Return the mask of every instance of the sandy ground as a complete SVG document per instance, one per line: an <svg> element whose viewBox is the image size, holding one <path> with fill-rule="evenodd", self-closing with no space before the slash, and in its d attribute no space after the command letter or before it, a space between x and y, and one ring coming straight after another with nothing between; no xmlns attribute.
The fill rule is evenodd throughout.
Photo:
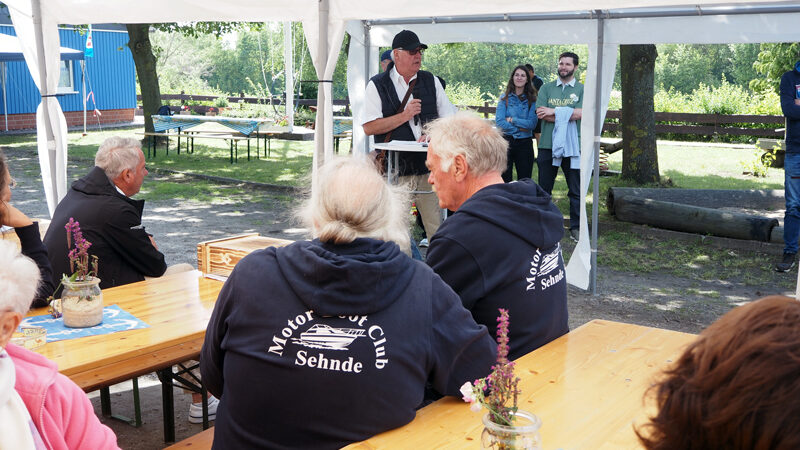
<svg viewBox="0 0 800 450"><path fill-rule="evenodd" d="M696 333L734 306L766 295L779 293L790 294L770 286L755 287L720 281L701 282L657 273L650 274L622 273L599 267L597 296L570 286L569 293L570 327L574 328L592 319L601 318ZM294 202L285 196L259 190L245 197L220 198L213 204L201 202L174 200L147 201L143 222L148 231L154 235L169 264L186 263L196 266L196 243L209 239L247 232L292 239L302 239L304 231L296 227L291 218ZM121 447L125 449L156 449L164 447L160 387L155 374L140 378L144 426L138 429L119 421L106 418L100 418L115 430ZM9 161L12 174L19 183L13 194L12 203L32 217L48 217L38 172L37 156L24 150L4 149ZM176 435L179 440L201 431L202 426L189 424L187 420L189 397L175 389ZM131 387L129 382L112 387L112 406L115 414L133 415ZM88 161L69 164L68 179L72 180L84 175L92 165ZM151 174L147 183L157 179L179 181L176 176ZM97 393L91 393L91 397L99 417L100 409ZM712 298L702 293L709 291L719 292ZM565 238L565 248L572 248Z"/></svg>

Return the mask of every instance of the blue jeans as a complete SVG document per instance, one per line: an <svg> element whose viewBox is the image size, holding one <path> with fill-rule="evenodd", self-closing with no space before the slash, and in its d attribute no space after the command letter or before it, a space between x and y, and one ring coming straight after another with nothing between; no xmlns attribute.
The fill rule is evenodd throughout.
<svg viewBox="0 0 800 450"><path fill-rule="evenodd" d="M785 242L784 253L798 253L798 236L800 233L800 153L789 153L787 152L785 156L785 194L786 208L784 220L784 240Z"/></svg>
<svg viewBox="0 0 800 450"><path fill-rule="evenodd" d="M560 166L564 174L568 189L568 195L570 206L570 229L579 229L579 223L581 205L580 202L580 170L571 168L571 163L570 158L563 158ZM559 166L553 166L552 150L540 148L538 157L536 160L539 171L539 184L548 194L552 195L555 180L558 172Z"/></svg>

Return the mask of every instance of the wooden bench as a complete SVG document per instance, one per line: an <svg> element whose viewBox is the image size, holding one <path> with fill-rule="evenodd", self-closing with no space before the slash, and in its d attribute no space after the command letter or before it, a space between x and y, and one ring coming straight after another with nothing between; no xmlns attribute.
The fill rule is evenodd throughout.
<svg viewBox="0 0 800 450"><path fill-rule="evenodd" d="M214 431L214 427L210 427L210 428L174 444L166 448L166 450L185 449L211 449L213 443Z"/></svg>
<svg viewBox="0 0 800 450"><path fill-rule="evenodd" d="M271 139L301 141L312 141L315 135L314 131L303 127L294 126L295 131L290 133L290 132L283 130L257 130L252 133L256 136L257 149L257 153L260 152L260 146L259 139L263 137L265 144L264 148L266 157L271 156Z"/></svg>
<svg viewBox="0 0 800 450"><path fill-rule="evenodd" d="M169 146L169 137L178 137L177 148L178 155L180 154L181 146L181 137L185 137L187 141L187 151L192 154L194 150L194 139L197 138L226 140L230 142L230 163L238 162L238 141L247 140L248 162L250 159L250 137L240 134L236 134L221 132L205 131L201 132L193 131L179 131L177 132L138 132L135 134L146 136L162 136L167 138L166 147L166 153L168 156ZM150 157L150 150L152 145L153 151L153 156L156 156L157 145L154 139L148 141L147 156Z"/></svg>
<svg viewBox="0 0 800 450"><path fill-rule="evenodd" d="M194 150L194 139L198 138L209 139L220 139L229 141L230 145L230 163L238 162L238 141L247 140L247 160L250 161L250 136L244 135L240 133L236 134L218 131L198 131L186 130L178 134L183 134L187 139L187 150L192 154ZM259 157L258 151L257 153L256 157ZM234 157L234 150L235 152L235 160Z"/></svg>
<svg viewBox="0 0 800 450"><path fill-rule="evenodd" d="M348 130L339 134L334 134L334 153L338 154L340 140L344 138L346 139L350 139L350 147L349 151L352 151L352 131Z"/></svg>
<svg viewBox="0 0 800 450"><path fill-rule="evenodd" d="M137 132L134 134L141 135L146 137L150 136L151 137L166 137L166 145L165 147L166 153L168 156L169 146L169 137L178 135L177 133L163 132ZM153 152L153 157L157 157L157 143L156 139L147 139L147 156L149 159L151 152L151 147ZM180 145L178 145L178 152L180 152Z"/></svg>

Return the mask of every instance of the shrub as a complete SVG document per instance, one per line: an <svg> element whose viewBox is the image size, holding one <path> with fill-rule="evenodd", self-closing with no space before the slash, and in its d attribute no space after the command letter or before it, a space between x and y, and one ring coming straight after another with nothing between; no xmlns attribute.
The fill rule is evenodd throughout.
<svg viewBox="0 0 800 450"><path fill-rule="evenodd" d="M723 75L722 84L718 87L708 87L701 83L699 87L693 91L690 97L690 102L693 106L694 112L710 114L742 114L748 109L752 95L740 86L728 83Z"/></svg>
<svg viewBox="0 0 800 450"><path fill-rule="evenodd" d="M448 83L445 89L447 96L452 103L460 107L462 106L475 105L483 105L484 100L480 88L465 82L458 81L454 82Z"/></svg>

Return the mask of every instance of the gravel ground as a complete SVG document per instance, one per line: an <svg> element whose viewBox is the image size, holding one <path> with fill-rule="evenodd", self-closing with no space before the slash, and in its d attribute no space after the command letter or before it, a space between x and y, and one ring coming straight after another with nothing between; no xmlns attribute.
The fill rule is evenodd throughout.
<svg viewBox="0 0 800 450"><path fill-rule="evenodd" d="M618 272L600 266L598 273L598 296L570 287L569 292L570 324L572 328L595 318L607 319L696 333L733 307L763 296L773 294L794 294L771 285L747 286L727 281L705 281L691 280L658 273L643 274ZM292 208L298 203L286 195L229 184L220 186L236 195L221 195L210 202L178 200L155 200L146 202L143 224L154 236L169 264L188 263L196 267L196 244L204 240L248 232L291 239L300 239L305 233L292 222ZM164 447L161 417L160 387L152 374L140 380L145 425L140 430L117 421L103 418L117 433L120 446L126 449L154 449ZM13 194L12 203L28 215L34 217L48 217L43 197L37 156L29 150L4 149L9 161L12 174L19 183ZM176 389L176 435L179 440L201 431L201 426L187 424L188 397ZM113 387L112 403L116 412L132 415L130 382ZM87 173L92 164L86 161L74 161L69 164L68 179L72 180ZM144 188L157 181L182 181L180 176L150 174ZM99 400L94 392L93 401L99 417ZM571 249L572 245L565 239L564 246ZM770 249L777 255L781 250Z"/></svg>

